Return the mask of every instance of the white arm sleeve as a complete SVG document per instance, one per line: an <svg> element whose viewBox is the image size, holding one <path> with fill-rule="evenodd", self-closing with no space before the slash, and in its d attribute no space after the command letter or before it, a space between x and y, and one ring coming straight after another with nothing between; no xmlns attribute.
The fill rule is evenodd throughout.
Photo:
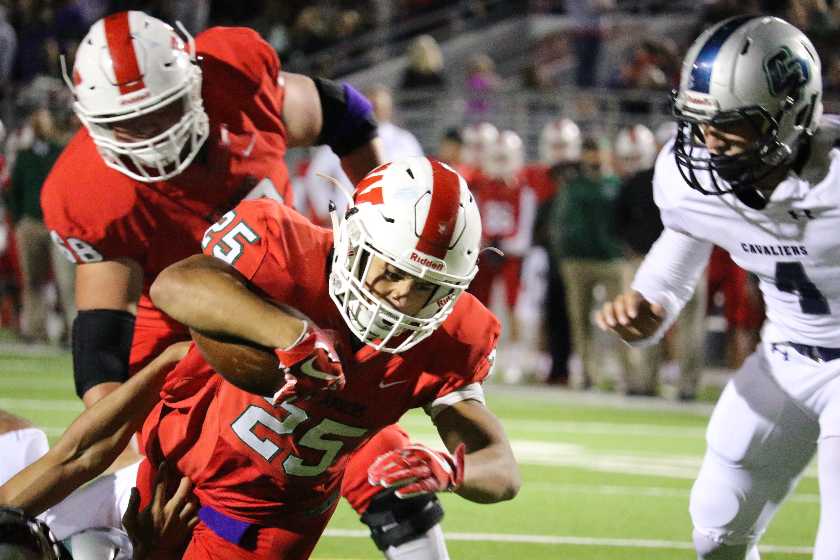
<svg viewBox="0 0 840 560"><path fill-rule="evenodd" d="M466 400L474 400L486 405L482 384L477 382L470 384L436 399L432 402L427 404L423 407L425 412L433 419L444 409L457 403Z"/></svg>
<svg viewBox="0 0 840 560"><path fill-rule="evenodd" d="M632 289L638 291L646 300L663 306L667 317L659 330L647 339L632 344L635 346L647 346L658 342L677 317L682 308L690 298L699 279L705 268L713 248L712 244L666 227L645 258L634 278Z"/></svg>

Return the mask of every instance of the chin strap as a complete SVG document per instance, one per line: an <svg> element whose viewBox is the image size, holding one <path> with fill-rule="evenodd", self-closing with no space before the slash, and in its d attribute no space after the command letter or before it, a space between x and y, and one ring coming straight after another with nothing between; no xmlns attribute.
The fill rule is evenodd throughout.
<svg viewBox="0 0 840 560"><path fill-rule="evenodd" d="M769 201L769 195L757 189L751 188L749 189L741 189L734 192L735 196L744 204L749 207L756 210L763 210L767 205Z"/></svg>

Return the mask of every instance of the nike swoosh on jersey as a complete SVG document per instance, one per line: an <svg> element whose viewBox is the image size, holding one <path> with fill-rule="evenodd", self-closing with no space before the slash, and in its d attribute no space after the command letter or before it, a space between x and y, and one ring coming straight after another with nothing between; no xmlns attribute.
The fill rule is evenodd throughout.
<svg viewBox="0 0 840 560"><path fill-rule="evenodd" d="M382 389L390 387L398 384L405 383L409 380L401 380L388 383L384 383L386 382L382 379L379 384L379 388Z"/></svg>
<svg viewBox="0 0 840 560"><path fill-rule="evenodd" d="M311 377L324 380L330 380L335 379L335 376L324 372L315 368L313 364L317 357L313 357L301 364L300 368L301 372Z"/></svg>

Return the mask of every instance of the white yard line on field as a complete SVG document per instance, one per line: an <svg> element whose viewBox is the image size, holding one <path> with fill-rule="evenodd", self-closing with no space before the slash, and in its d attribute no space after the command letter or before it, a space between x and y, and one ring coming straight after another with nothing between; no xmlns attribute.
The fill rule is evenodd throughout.
<svg viewBox="0 0 840 560"><path fill-rule="evenodd" d="M32 399L10 398L0 398L0 408L9 410L13 409L18 410L23 409L25 410L73 412L80 412L85 408L79 399Z"/></svg>
<svg viewBox="0 0 840 560"><path fill-rule="evenodd" d="M692 550L694 546L689 542L646 539L597 538L573 536L512 534L484 533L465 533L446 531L446 539L450 541L465 541L559 545L595 546L600 547ZM813 551L812 547L775 545L763 545L758 548L763 552L810 555ZM370 538L369 532L364 530L328 529L323 534L328 537L343 538Z"/></svg>
<svg viewBox="0 0 840 560"><path fill-rule="evenodd" d="M690 493L689 489L662 487L621 485L594 485L576 484L532 483L528 482L523 486L523 490L529 492L555 492L564 494L609 495L654 497L688 499ZM792 496L786 501L790 502L819 503L819 494L801 493Z"/></svg>
<svg viewBox="0 0 840 560"><path fill-rule="evenodd" d="M687 455L644 453L636 454L624 451L613 451L587 448L586 444L513 438L511 442L518 461L523 465L550 467L567 467L590 471L613 473L627 475L660 476L679 479L692 480L697 476L702 459L702 455ZM83 407L80 401L73 400L23 399L0 398L0 409L72 412L80 413ZM433 447L442 445L439 436L428 429L411 430L413 440ZM51 438L63 432L63 428L55 426L45 426L45 430ZM805 477L816 478L816 465L812 463L805 472Z"/></svg>
<svg viewBox="0 0 840 560"><path fill-rule="evenodd" d="M632 424L617 422L592 422L570 421L526 420L503 418L502 423L508 432L521 430L525 431L547 433L568 433L585 435L634 436L650 437L703 438L706 430L705 426L673 426L650 424ZM408 417L401 420L400 424L407 428L425 428L431 425L427 418L413 417Z"/></svg>
<svg viewBox="0 0 840 560"><path fill-rule="evenodd" d="M503 423L508 431L517 431L547 433L591 435L687 438L704 438L705 427L696 426L670 426L650 424L636 424L603 422L557 421L503 419ZM2 402L27 402L27 408L42 408L46 410L62 407L71 402L78 402L71 399L19 399L7 398L0 400L0 407L6 406ZM41 387L49 380L18 376L0 376L0 388L5 390L19 384L20 388ZM433 426L427 417L406 417L399 423L410 430L433 431ZM72 390L72 383L67 383L68 390Z"/></svg>

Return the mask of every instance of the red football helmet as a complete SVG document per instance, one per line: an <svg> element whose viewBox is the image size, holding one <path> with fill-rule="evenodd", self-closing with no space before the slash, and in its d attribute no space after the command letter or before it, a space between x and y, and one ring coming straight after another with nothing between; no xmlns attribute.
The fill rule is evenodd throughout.
<svg viewBox="0 0 840 560"><path fill-rule="evenodd" d="M183 171L192 161L208 136L209 122L201 98L202 72L197 62L193 37L181 26L186 42L167 24L142 12L128 11L109 15L94 23L78 48L71 78L64 68L64 78L75 97L74 110L89 132L106 164L136 180L150 182L168 179Z"/></svg>

